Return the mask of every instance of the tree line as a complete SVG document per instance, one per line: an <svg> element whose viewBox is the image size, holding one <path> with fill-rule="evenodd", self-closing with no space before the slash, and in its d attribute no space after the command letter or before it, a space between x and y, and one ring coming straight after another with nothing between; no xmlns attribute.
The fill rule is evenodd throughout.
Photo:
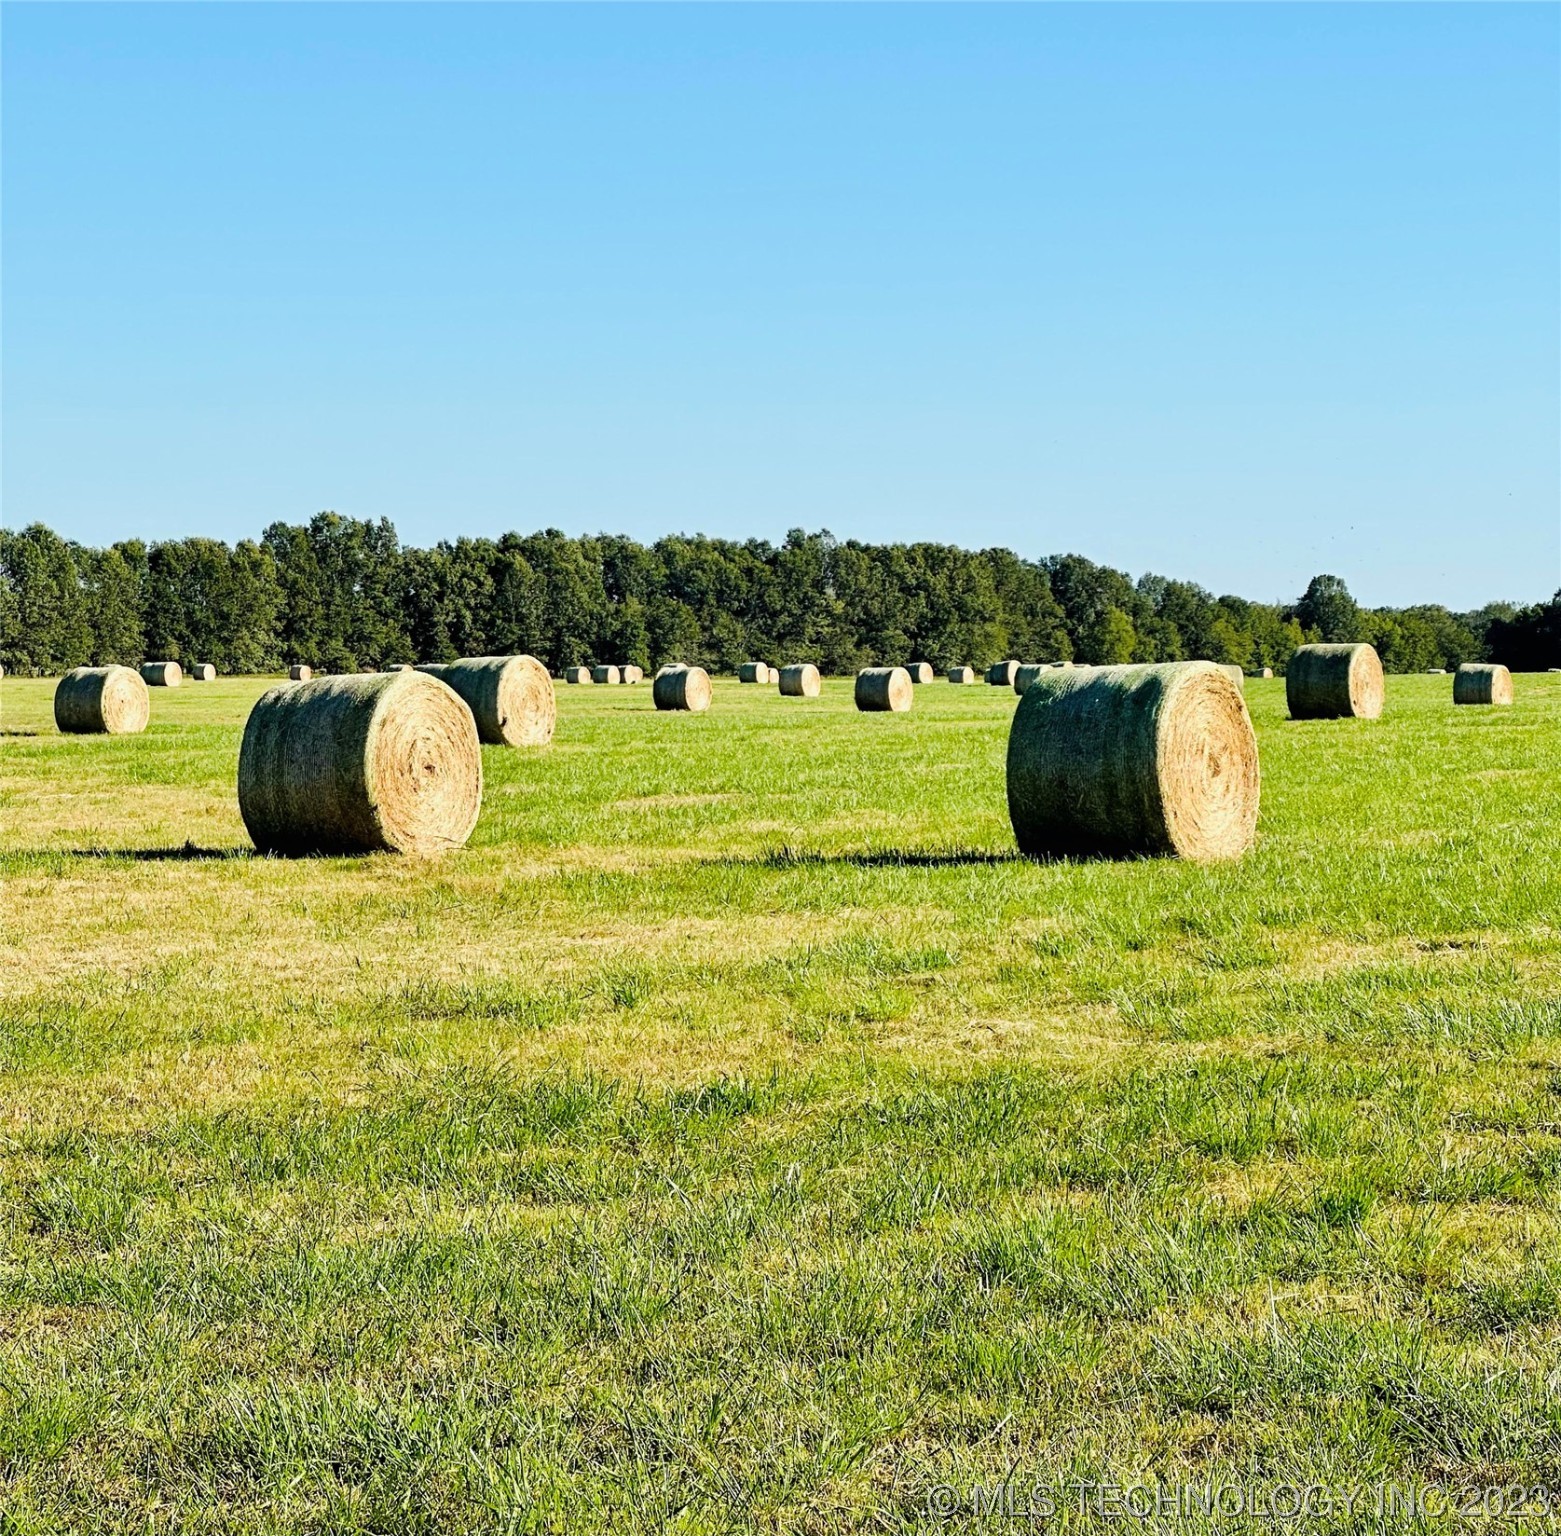
<svg viewBox="0 0 1561 1536"><path fill-rule="evenodd" d="M646 546L620 535L570 537L556 530L440 542L433 548L402 547L389 520L355 520L324 511L306 524L272 523L258 540L124 540L102 549L69 542L40 524L0 533L0 663L13 673L54 674L78 665L159 659L210 662L225 673L273 672L295 661L331 672L482 654L531 653L556 672L569 665L627 661L649 669L674 658L729 672L745 660L811 661L830 674L912 660L981 666L1006 657L1102 664L1194 658L1281 669L1295 646L1310 640L1370 640L1390 671L1409 672L1491 658L1528 670L1561 664L1561 597L1520 611L1507 603L1459 614L1437 605L1377 610L1358 606L1339 577L1320 574L1293 604L1253 602L1154 574L1139 579L1071 553L1032 561L1000 548L972 551L944 544L874 545L794 529L781 544L677 535Z"/></svg>

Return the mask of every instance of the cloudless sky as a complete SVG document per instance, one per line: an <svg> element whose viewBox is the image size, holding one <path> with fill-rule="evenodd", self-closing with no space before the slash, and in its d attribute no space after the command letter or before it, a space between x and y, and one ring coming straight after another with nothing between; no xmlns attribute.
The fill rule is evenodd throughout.
<svg viewBox="0 0 1561 1536"><path fill-rule="evenodd" d="M1551 5L947 6L9 5L3 8L3 517L91 542L204 533L233 540L323 509L393 520L406 543L517 528L780 537L794 525L872 540L927 538L1087 557L1264 599L1295 596L1317 570L1340 573L1364 602L1533 600L1561 586L1561 8Z"/></svg>

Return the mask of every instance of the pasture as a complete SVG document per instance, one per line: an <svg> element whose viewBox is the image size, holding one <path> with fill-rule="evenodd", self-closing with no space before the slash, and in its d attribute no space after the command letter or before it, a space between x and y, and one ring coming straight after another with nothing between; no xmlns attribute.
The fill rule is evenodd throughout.
<svg viewBox="0 0 1561 1536"><path fill-rule="evenodd" d="M909 715L858 715L846 680L805 701L719 678L708 715L657 715L648 688L564 687L551 748L484 747L485 806L470 846L442 860L253 858L234 800L235 763L254 678L155 690L144 736L62 738L51 723L52 679L0 683L0 1061L4 1070L0 1259L0 1500L6 1531L930 1531L935 1486L1091 1479L1561 1486L1561 677L1520 676L1514 709L1453 708L1449 677L1392 677L1381 721L1288 721L1282 680L1246 682L1264 774L1258 849L1228 867L1152 861L1031 864L1014 855L1002 780L1011 690L924 684ZM1307 1529L1461 1529L1453 1515L1381 1524L1366 1505Z"/></svg>

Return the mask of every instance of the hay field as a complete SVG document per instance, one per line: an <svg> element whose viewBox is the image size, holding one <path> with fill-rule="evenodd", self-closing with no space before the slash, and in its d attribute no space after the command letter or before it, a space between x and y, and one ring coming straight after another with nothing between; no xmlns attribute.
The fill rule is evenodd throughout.
<svg viewBox="0 0 1561 1536"><path fill-rule="evenodd" d="M1381 721L1288 722L1282 679L1246 683L1263 759L1258 851L1229 868L1150 862L1035 865L1015 858L1002 781L1012 690L925 684L908 716L858 714L847 680L810 702L718 679L708 715L658 714L648 688L559 688L555 743L534 753L485 746L486 804L470 847L433 866L389 857L284 861L251 857L233 793L240 731L259 679L157 691L144 737L62 738L51 724L52 680L0 684L0 1188L0 1504L8 1531L938 1530L932 1490L1003 1479L1204 1479L1561 1486L1561 677L1519 677L1514 709L1453 709L1448 678L1391 678ZM1366 1504L1307 1529L1464 1529L1457 1515L1381 1523Z"/></svg>

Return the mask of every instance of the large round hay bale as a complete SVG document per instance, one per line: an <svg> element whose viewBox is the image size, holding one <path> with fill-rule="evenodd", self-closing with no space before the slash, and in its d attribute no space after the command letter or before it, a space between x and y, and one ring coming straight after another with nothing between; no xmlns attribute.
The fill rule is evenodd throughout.
<svg viewBox="0 0 1561 1536"><path fill-rule="evenodd" d="M868 712L905 712L911 710L914 700L914 690L909 672L904 667L878 667L863 669L857 674L854 695L857 710Z"/></svg>
<svg viewBox="0 0 1561 1536"><path fill-rule="evenodd" d="M1012 687L1020 663L1011 659L991 664L986 673L986 682L991 686Z"/></svg>
<svg viewBox="0 0 1561 1536"><path fill-rule="evenodd" d="M919 685L928 684L934 681L936 674L931 664L926 662L912 662L905 668L913 684Z"/></svg>
<svg viewBox="0 0 1561 1536"><path fill-rule="evenodd" d="M769 680L769 668L766 663L749 661L740 665L738 673L739 682L745 684L766 684Z"/></svg>
<svg viewBox="0 0 1561 1536"><path fill-rule="evenodd" d="M417 672L329 676L269 690L254 704L243 735L238 772L239 811L258 850L288 855L388 850L429 856L466 843L478 817L482 793L481 753L474 715L454 690L434 677Z"/></svg>
<svg viewBox="0 0 1561 1536"><path fill-rule="evenodd" d="M700 712L709 708L712 698L712 686L709 676L703 667L678 665L661 669L653 683L653 703L658 710Z"/></svg>
<svg viewBox="0 0 1561 1536"><path fill-rule="evenodd" d="M1511 673L1505 665L1486 663L1463 663L1458 668L1454 678L1454 704L1510 706L1514 698Z"/></svg>
<svg viewBox="0 0 1561 1536"><path fill-rule="evenodd" d="M947 674L947 679L951 684L964 685L974 684L975 678L974 670L968 666L957 666L950 669Z"/></svg>
<svg viewBox="0 0 1561 1536"><path fill-rule="evenodd" d="M543 664L531 655L464 658L446 664L422 664L417 669L449 685L471 709L481 741L514 747L545 746L551 741L556 721L556 700L552 679Z"/></svg>
<svg viewBox="0 0 1561 1536"><path fill-rule="evenodd" d="M593 681L592 669L582 666L570 666L564 669L564 679L567 684L574 685L590 685Z"/></svg>
<svg viewBox="0 0 1561 1536"><path fill-rule="evenodd" d="M1374 719L1381 715L1384 701L1384 682L1381 664L1375 649L1367 643L1302 645L1292 655L1286 669L1286 694L1290 716L1295 719L1355 718Z"/></svg>
<svg viewBox="0 0 1561 1536"><path fill-rule="evenodd" d="M1257 743L1242 694L1217 665L1200 661L1142 665L1050 670L1023 695L1011 726L1007 759L1009 813L1020 850L1029 856L1171 854L1198 860L1234 858L1254 842L1260 789Z"/></svg>
<svg viewBox="0 0 1561 1536"><path fill-rule="evenodd" d="M785 697L819 698L821 691L821 678L817 667L811 664L791 664L780 668L779 692Z"/></svg>
<svg viewBox="0 0 1561 1536"><path fill-rule="evenodd" d="M126 666L113 665L104 667L79 667L65 674L55 688L53 717L60 732L76 734L133 734L143 732L149 719L150 701L147 684L137 672Z"/></svg>
<svg viewBox="0 0 1561 1536"><path fill-rule="evenodd" d="M1045 672L1056 669L1052 664L1046 663L1022 664L1016 667L1013 682L1013 689L1021 697L1035 681Z"/></svg>
<svg viewBox="0 0 1561 1536"><path fill-rule="evenodd" d="M189 675L192 681L201 682L208 682L214 680L216 675L216 668L211 663L196 663L191 667Z"/></svg>
<svg viewBox="0 0 1561 1536"><path fill-rule="evenodd" d="M288 677L292 681L310 681L313 675L310 665L301 664L294 664L289 667Z"/></svg>
<svg viewBox="0 0 1561 1536"><path fill-rule="evenodd" d="M163 661L159 662L143 662L139 670L142 680L149 686L177 687L182 685L183 673L180 664L175 661Z"/></svg>
<svg viewBox="0 0 1561 1536"><path fill-rule="evenodd" d="M592 667L592 680L593 684L617 686L621 681L621 673L619 667L609 664L601 664Z"/></svg>
<svg viewBox="0 0 1561 1536"><path fill-rule="evenodd" d="M628 664L621 668L622 682L627 685L636 684L643 681L644 674L643 669L636 665Z"/></svg>

